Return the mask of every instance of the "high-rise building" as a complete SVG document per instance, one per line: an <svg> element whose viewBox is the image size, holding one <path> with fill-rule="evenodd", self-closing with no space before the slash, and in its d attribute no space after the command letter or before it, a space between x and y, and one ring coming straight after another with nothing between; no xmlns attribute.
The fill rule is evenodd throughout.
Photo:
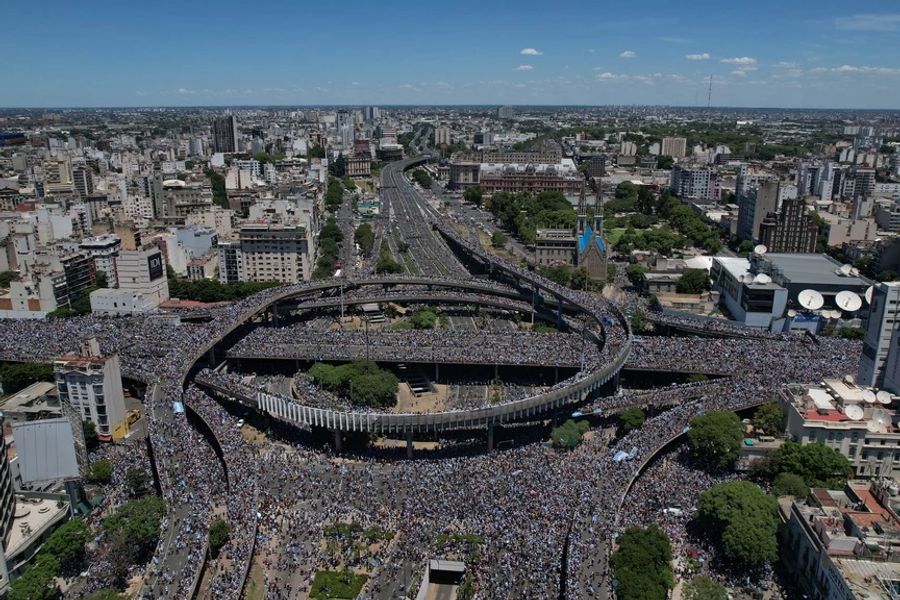
<svg viewBox="0 0 900 600"><path fill-rule="evenodd" d="M93 288L96 281L96 268L94 262L88 254L84 252L76 252L60 257L60 262L65 274L68 291L68 295L71 302L75 302Z"/></svg>
<svg viewBox="0 0 900 600"><path fill-rule="evenodd" d="M96 427L100 440L110 441L114 438L119 439L126 432L122 429L125 417L125 407L119 358L117 354L105 355L101 353L99 343L96 338L89 338L78 355L62 356L54 362L55 380L61 403L67 403L76 411L82 420L90 420Z"/></svg>
<svg viewBox="0 0 900 600"><path fill-rule="evenodd" d="M215 119L213 126L213 136L214 152L221 153L233 153L238 151L238 138L237 121L233 115L228 115L223 117Z"/></svg>
<svg viewBox="0 0 900 600"><path fill-rule="evenodd" d="M684 200L717 200L719 196L719 187L717 174L708 168L696 168L690 169L675 165L672 170L671 185L672 193Z"/></svg>
<svg viewBox="0 0 900 600"><path fill-rule="evenodd" d="M498 108L498 118L503 119L512 119L514 116L514 109L510 106L502 106Z"/></svg>
<svg viewBox="0 0 900 600"><path fill-rule="evenodd" d="M859 365L857 379L858 385L881 387L884 379L884 368L900 316L900 282L881 282L874 287L868 314L867 323Z"/></svg>
<svg viewBox="0 0 900 600"><path fill-rule="evenodd" d="M93 176L90 167L80 166L73 169L73 181L75 189L82 198L89 196L94 193Z"/></svg>
<svg viewBox="0 0 900 600"><path fill-rule="evenodd" d="M240 281L240 267L241 261L240 240L225 240L219 239L217 246L218 258L219 262L218 267L218 275L220 283L234 283Z"/></svg>
<svg viewBox="0 0 900 600"><path fill-rule="evenodd" d="M192 138L189 142L189 151L190 155L195 156L201 157L205 156L204 147L204 142L202 138Z"/></svg>
<svg viewBox="0 0 900 600"><path fill-rule="evenodd" d="M686 138L680 137L663 137L661 144L661 150L660 154L670 156L674 158L684 158L686 154Z"/></svg>
<svg viewBox="0 0 900 600"><path fill-rule="evenodd" d="M769 251L776 253L814 253L816 249L818 226L809 212L802 198L784 199L779 214L770 213L760 222L759 237L759 242L767 247Z"/></svg>
<svg viewBox="0 0 900 600"><path fill-rule="evenodd" d="M104 273L106 277L106 287L113 288L118 287L118 282L115 261L121 246L121 240L116 236L112 234L107 234L100 236L86 239L81 242L80 246L83 252L84 252L93 259L95 267L97 273Z"/></svg>
<svg viewBox="0 0 900 600"><path fill-rule="evenodd" d="M309 280L311 275L311 262L309 254L309 245L306 227L270 224L247 224L240 228L240 281L277 281L288 284Z"/></svg>
<svg viewBox="0 0 900 600"><path fill-rule="evenodd" d="M447 126L440 126L435 128L435 134L434 132L435 142L435 146L446 145L450 145L451 141L450 128Z"/></svg>
<svg viewBox="0 0 900 600"><path fill-rule="evenodd" d="M739 207L738 217L737 236L743 240L758 240L760 224L769 213L775 213L778 207L779 191L779 181L766 181L750 187L745 194L740 195L737 199Z"/></svg>
<svg viewBox="0 0 900 600"><path fill-rule="evenodd" d="M363 115L365 122L370 123L374 122L380 118L380 111L378 107L374 106L367 106L363 108Z"/></svg>

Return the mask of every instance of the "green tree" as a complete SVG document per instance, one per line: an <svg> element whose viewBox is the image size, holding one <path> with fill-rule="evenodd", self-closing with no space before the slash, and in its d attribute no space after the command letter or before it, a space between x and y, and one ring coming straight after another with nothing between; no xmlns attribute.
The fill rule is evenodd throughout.
<svg viewBox="0 0 900 600"><path fill-rule="evenodd" d="M82 421L83 433L87 450L92 451L98 448L100 443L95 424L91 421L86 419Z"/></svg>
<svg viewBox="0 0 900 600"><path fill-rule="evenodd" d="M839 330L839 336L845 339L858 340L862 340L865 335L865 329L860 327L841 327Z"/></svg>
<svg viewBox="0 0 900 600"><path fill-rule="evenodd" d="M328 165L329 174L336 178L340 178L346 176L346 161L343 155L343 153L339 153L338 157Z"/></svg>
<svg viewBox="0 0 900 600"><path fill-rule="evenodd" d="M791 441L787 441L777 450L773 454L772 458L776 473L792 473L800 476L809 487L827 487L833 489L842 487L853 472L852 466L847 458L836 450L818 442L806 444L801 444Z"/></svg>
<svg viewBox="0 0 900 600"><path fill-rule="evenodd" d="M615 574L616 585L615 590L618 600L664 600L668 594L668 590L674 586L674 577L671 567L672 554L669 540L656 525L644 529L633 527L626 530L618 540L618 547L612 558L612 564Z"/></svg>
<svg viewBox="0 0 900 600"><path fill-rule="evenodd" d="M40 363L11 363L0 366L0 383L3 393L9 394L13 394L37 382L53 382L54 380L52 364Z"/></svg>
<svg viewBox="0 0 900 600"><path fill-rule="evenodd" d="M83 564L86 557L86 544L91 540L91 532L87 525L81 519L73 519L68 521L54 531L42 546L41 551L49 554L57 560L62 571L69 574L80 571L79 567Z"/></svg>
<svg viewBox="0 0 900 600"><path fill-rule="evenodd" d="M763 434L772 436L784 433L784 413L778 402L770 401L758 407L755 411L751 422L755 430L762 432Z"/></svg>
<svg viewBox="0 0 900 600"><path fill-rule="evenodd" d="M230 526L223 518L216 518L211 524L209 528L209 550L210 554L213 558L217 558L220 551L227 541L230 534Z"/></svg>
<svg viewBox="0 0 900 600"><path fill-rule="evenodd" d="M802 477L793 473L783 472L778 475L773 482L772 493L776 496L793 496L798 499L805 499L809 492L809 489Z"/></svg>
<svg viewBox="0 0 900 600"><path fill-rule="evenodd" d="M471 202L477 206L481 206L483 199L483 190L478 186L467 188L463 193L463 199L467 202Z"/></svg>
<svg viewBox="0 0 900 600"><path fill-rule="evenodd" d="M213 169L210 168L205 171L205 175L209 178L211 184L213 195L213 199L214 203L221 207L226 209L230 208L227 195L225 178Z"/></svg>
<svg viewBox="0 0 900 600"><path fill-rule="evenodd" d="M145 495L149 492L149 487L150 477L146 470L136 467L131 467L126 472L126 485L130 491L132 497L137 497Z"/></svg>
<svg viewBox="0 0 900 600"><path fill-rule="evenodd" d="M585 433L589 430L590 426L587 421L576 421L569 419L562 424L551 431L551 442L554 447L566 449L572 449L580 444Z"/></svg>
<svg viewBox="0 0 900 600"><path fill-rule="evenodd" d="M619 434L624 435L633 430L639 428L645 423L646 416L642 408L633 407L623 410L618 416L620 425L619 428Z"/></svg>
<svg viewBox="0 0 900 600"><path fill-rule="evenodd" d="M11 282L17 280L20 276L18 272L12 271L4 271L0 273L0 288L4 289L8 289Z"/></svg>
<svg viewBox="0 0 900 600"><path fill-rule="evenodd" d="M704 575L696 575L684 585L682 596L685 600L728 600L728 593L725 587Z"/></svg>
<svg viewBox="0 0 900 600"><path fill-rule="evenodd" d="M88 481L94 483L109 483L112 477L113 469L112 463L108 460L104 459L100 459L91 463L85 478Z"/></svg>
<svg viewBox="0 0 900 600"><path fill-rule="evenodd" d="M634 333L641 333L645 331L648 327L649 323L643 311L639 310L635 310L631 316L631 326Z"/></svg>
<svg viewBox="0 0 900 600"><path fill-rule="evenodd" d="M96 277L95 284L96 288L108 288L108 280L107 275L105 271L96 271Z"/></svg>
<svg viewBox="0 0 900 600"><path fill-rule="evenodd" d="M325 148L320 145L314 144L309 147L307 154L308 158L325 158L326 154Z"/></svg>
<svg viewBox="0 0 900 600"><path fill-rule="evenodd" d="M110 544L110 556L115 557L115 570L118 578L123 578L130 566L147 560L152 552L158 540L161 519L165 513L165 502L156 496L150 495L131 500L117 508L115 512L103 520L101 526Z"/></svg>
<svg viewBox="0 0 900 600"><path fill-rule="evenodd" d="M372 226L368 223L363 223L357 227L354 233L354 240L357 245L359 245L360 251L364 256L370 256L374 246L374 232Z"/></svg>
<svg viewBox="0 0 900 600"><path fill-rule="evenodd" d="M410 315L410 321L415 329L434 329L437 324L438 316L435 312L429 309L418 309Z"/></svg>
<svg viewBox="0 0 900 600"><path fill-rule="evenodd" d="M626 269L626 275L629 280L634 286L639 288L643 286L644 277L648 270L644 265L638 264L630 264Z"/></svg>
<svg viewBox="0 0 900 600"><path fill-rule="evenodd" d="M607 273L606 282L610 284L614 283L616 279L618 268L617 264L613 262L607 262Z"/></svg>
<svg viewBox="0 0 900 600"><path fill-rule="evenodd" d="M713 469L724 469L729 467L740 457L740 447L743 437L743 426L741 421L735 413L728 411L713 411L693 419L688 434L688 446L700 462Z"/></svg>
<svg viewBox="0 0 900 600"><path fill-rule="evenodd" d="M394 259L389 247L387 240L383 238L381 245L377 262L376 261L375 272L379 274L384 273L399 273L403 271L403 267Z"/></svg>
<svg viewBox="0 0 900 600"><path fill-rule="evenodd" d="M578 267L571 272L569 287L578 290L587 290L591 288L592 282L587 270L585 267Z"/></svg>
<svg viewBox="0 0 900 600"><path fill-rule="evenodd" d="M744 568L753 570L777 559L777 501L772 497L767 495L755 484L745 481L732 481L716 485L701 493L698 505L697 521L704 525L719 545L727 559Z"/></svg>
<svg viewBox="0 0 900 600"><path fill-rule="evenodd" d="M499 248L503 248L507 245L508 240L507 236L499 229L495 229L492 234L491 238L493 246Z"/></svg>
<svg viewBox="0 0 900 600"><path fill-rule="evenodd" d="M711 286L708 274L705 269L686 269L676 283L676 291L681 294L698 294L709 290Z"/></svg>
<svg viewBox="0 0 900 600"><path fill-rule="evenodd" d="M670 170L674 164L674 158L668 155L662 155L658 158L657 165L658 169Z"/></svg>
<svg viewBox="0 0 900 600"><path fill-rule="evenodd" d="M8 600L57 600L60 596L60 591L54 580L59 572L59 564L57 560L47 553L41 553L30 567L17 579L12 583L8 596Z"/></svg>

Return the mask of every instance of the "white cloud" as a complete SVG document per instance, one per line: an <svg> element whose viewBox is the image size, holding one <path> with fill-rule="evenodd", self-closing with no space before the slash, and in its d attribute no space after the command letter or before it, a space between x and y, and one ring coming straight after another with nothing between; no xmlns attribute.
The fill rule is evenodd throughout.
<svg viewBox="0 0 900 600"><path fill-rule="evenodd" d="M633 58L637 56L636 52L629 50L625 50L619 54L620 59L621 58L628 59Z"/></svg>
<svg viewBox="0 0 900 600"><path fill-rule="evenodd" d="M738 57L722 59L720 62L726 64L750 66L755 65L758 61L754 58L745 56L743 57Z"/></svg>
<svg viewBox="0 0 900 600"><path fill-rule="evenodd" d="M180 94L194 94L197 92L194 90L187 89L185 88L178 88L177 91Z"/></svg>
<svg viewBox="0 0 900 600"><path fill-rule="evenodd" d="M896 31L900 26L900 14L858 14L853 16L839 17L835 19L835 28L841 30L864 31Z"/></svg>
<svg viewBox="0 0 900 600"><path fill-rule="evenodd" d="M534 48L523 48L520 52L520 54L530 56L539 56L543 55L543 52L538 50Z"/></svg>
<svg viewBox="0 0 900 600"><path fill-rule="evenodd" d="M877 67L867 66L858 66L846 64L830 69L832 72L841 73L866 73L884 75L896 75L900 74L900 68Z"/></svg>
<svg viewBox="0 0 900 600"><path fill-rule="evenodd" d="M705 53L691 54L684 55L686 59L692 61L701 61L710 59L710 53Z"/></svg>
<svg viewBox="0 0 900 600"><path fill-rule="evenodd" d="M590 48L586 50L588 51L586 52L593 54L597 51L596 50L595 48Z"/></svg>
<svg viewBox="0 0 900 600"><path fill-rule="evenodd" d="M513 68L514 71L529 71L533 70L533 65L524 64Z"/></svg>
<svg viewBox="0 0 900 600"><path fill-rule="evenodd" d="M596 78L600 80L610 80L619 79L621 76L614 74L610 72L604 72L597 75Z"/></svg>
<svg viewBox="0 0 900 600"><path fill-rule="evenodd" d="M799 65L795 62L782 61L772 65L777 68L790 69L797 69Z"/></svg>

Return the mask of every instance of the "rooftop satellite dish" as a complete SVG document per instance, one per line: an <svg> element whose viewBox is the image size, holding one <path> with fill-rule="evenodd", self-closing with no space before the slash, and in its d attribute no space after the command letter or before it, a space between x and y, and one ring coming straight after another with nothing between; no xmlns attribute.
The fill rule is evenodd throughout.
<svg viewBox="0 0 900 600"><path fill-rule="evenodd" d="M766 245L760 244L754 247L753 251L755 254L762 255L766 253L768 249Z"/></svg>
<svg viewBox="0 0 900 600"><path fill-rule="evenodd" d="M804 309L811 310L819 310L824 304L824 298L818 291L811 289L804 289L798 295L798 302Z"/></svg>
<svg viewBox="0 0 900 600"><path fill-rule="evenodd" d="M877 401L877 397L875 392L867 389L862 392L862 397L864 401L869 404L873 404Z"/></svg>
<svg viewBox="0 0 900 600"><path fill-rule="evenodd" d="M869 286L866 290L864 294L866 302L871 305L874 290L874 286Z"/></svg>
<svg viewBox="0 0 900 600"><path fill-rule="evenodd" d="M838 269L841 274L846 276L851 274L852 269L852 265L848 264L844 264Z"/></svg>
<svg viewBox="0 0 900 600"><path fill-rule="evenodd" d="M884 432L888 430L891 424L891 417L886 411L879 409L874 409L868 424L868 429L873 432Z"/></svg>
<svg viewBox="0 0 900 600"><path fill-rule="evenodd" d="M755 283L762 284L766 284L771 283L772 279L769 275L762 273L755 275L753 282Z"/></svg>
<svg viewBox="0 0 900 600"><path fill-rule="evenodd" d="M844 382L850 385L854 385L855 383L855 378L852 374L848 374L844 376Z"/></svg>
<svg viewBox="0 0 900 600"><path fill-rule="evenodd" d="M844 411L846 416L853 421L857 421L861 420L864 416L864 410L860 406L853 404L845 407Z"/></svg>
<svg viewBox="0 0 900 600"><path fill-rule="evenodd" d="M876 393L876 399L880 404L887 405L891 404L892 400L892 396L888 391L882 390Z"/></svg>
<svg viewBox="0 0 900 600"><path fill-rule="evenodd" d="M851 276L857 277L860 273L860 271L858 268L854 267L851 270Z"/></svg>
<svg viewBox="0 0 900 600"><path fill-rule="evenodd" d="M862 307L862 299L855 293L849 290L845 290L838 293L835 298L836 305L842 310L848 312L854 312L858 310Z"/></svg>
<svg viewBox="0 0 900 600"><path fill-rule="evenodd" d="M787 316L791 318L796 317L797 313L797 311L793 309L789 309L787 312Z"/></svg>

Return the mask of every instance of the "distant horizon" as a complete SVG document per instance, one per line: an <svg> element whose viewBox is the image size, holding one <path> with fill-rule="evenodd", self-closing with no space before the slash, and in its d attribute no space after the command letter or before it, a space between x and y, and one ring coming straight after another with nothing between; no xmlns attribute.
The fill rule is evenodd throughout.
<svg viewBox="0 0 900 600"><path fill-rule="evenodd" d="M125 3L95 0L88 11L78 3L50 0L10 5L4 14L9 22L36 25L8 28L0 38L0 56L6 57L0 105L9 107L58 108L240 106L402 105L475 105L673 106L806 109L900 110L900 55L889 50L900 47L900 5L885 3L854 5L838 0L819 0L811 11L809 3L768 0L724 4L707 0L684 3L651 0L635 5L578 0L562 5L526 0L514 4L465 0L449 3L420 3L404 0L376 3L348 0L339 7L277 2L254 14L235 0L219 0L214 7L188 2Z"/></svg>
<svg viewBox="0 0 900 600"><path fill-rule="evenodd" d="M153 109L287 109L356 108L370 106L381 108L479 108L494 109L505 106L524 109L537 108L541 109L564 108L602 109L607 108L666 108L699 110L704 111L729 110L749 110L764 111L769 110L792 111L831 112L900 112L900 108L809 107L791 106L755 106L725 105L719 106L659 104L645 103L603 104L577 104L573 103L549 104L481 103L464 104L460 103L387 103L361 102L359 103L296 103L274 104L255 103L251 104L198 104L168 105L110 105L0 106L0 111L34 110L130 110Z"/></svg>

